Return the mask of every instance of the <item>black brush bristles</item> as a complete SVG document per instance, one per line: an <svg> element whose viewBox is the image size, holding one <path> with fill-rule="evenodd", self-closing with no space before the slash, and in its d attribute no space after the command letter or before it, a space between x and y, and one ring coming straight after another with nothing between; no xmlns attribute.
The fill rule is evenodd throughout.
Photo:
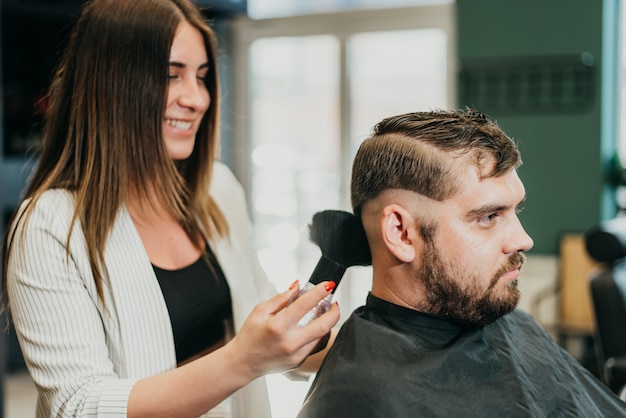
<svg viewBox="0 0 626 418"><path fill-rule="evenodd" d="M337 210L327 210L315 213L309 226L310 239L321 249L322 255L311 276L309 282L315 285L323 281L332 280L338 285L348 267L359 265L364 266L371 265L371 254L365 233L360 219L351 213Z"/></svg>

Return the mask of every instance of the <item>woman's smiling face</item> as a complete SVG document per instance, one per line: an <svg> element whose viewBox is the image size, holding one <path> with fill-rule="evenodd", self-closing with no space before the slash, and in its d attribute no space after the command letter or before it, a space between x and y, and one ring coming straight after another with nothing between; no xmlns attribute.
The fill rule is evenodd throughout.
<svg viewBox="0 0 626 418"><path fill-rule="evenodd" d="M170 157L175 160L184 160L190 156L194 148L197 130L211 102L211 98L205 82L206 77L209 70L209 64L203 37L198 30L186 22L182 22L178 28L170 51L167 101L163 125L164 139L167 151Z"/></svg>

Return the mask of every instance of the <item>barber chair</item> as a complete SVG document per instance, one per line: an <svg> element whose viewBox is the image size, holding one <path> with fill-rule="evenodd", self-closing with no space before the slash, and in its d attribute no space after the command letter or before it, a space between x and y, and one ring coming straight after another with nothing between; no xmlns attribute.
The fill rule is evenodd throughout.
<svg viewBox="0 0 626 418"><path fill-rule="evenodd" d="M603 382L614 392L619 394L621 389L626 388L626 217L620 217L600 224L585 233L585 243L587 251L591 258L601 263L601 267L592 273L590 277L590 291L595 318L594 344L599 365L600 376Z"/></svg>

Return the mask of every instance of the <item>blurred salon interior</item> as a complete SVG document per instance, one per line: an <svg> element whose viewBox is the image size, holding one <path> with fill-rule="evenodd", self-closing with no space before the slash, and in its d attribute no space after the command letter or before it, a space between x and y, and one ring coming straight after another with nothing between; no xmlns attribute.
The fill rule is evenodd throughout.
<svg viewBox="0 0 626 418"><path fill-rule="evenodd" d="M417 110L448 109L471 106L493 117L518 143L525 163L518 172L528 192L521 220L534 242L519 282L522 292L520 307L533 315L566 350L608 385L626 369L626 318L602 317L596 311L590 283L599 270L606 273L621 253L610 259L589 254L586 237L606 223L620 218L626 207L626 172L621 163L626 154L624 5L621 0L411 0L197 0L218 35L222 101L221 156L245 188L255 229L255 244L262 265L279 290L287 288L294 279L306 280L319 258L320 250L308 240L307 226L315 212L327 209L350 210L348 189L352 157L374 123L387 116ZM0 74L0 232L13 212L37 156L32 151L40 139L45 95L58 54L81 7L82 0L1 0ZM28 376L13 329L0 335L0 418L34 417L36 391ZM267 376L274 418L294 417L312 381L291 381L281 375ZM343 317L362 304L371 283L369 267L351 267L336 295ZM608 378L606 360L621 358L623 364ZM622 335L601 336L599 331L615 325L623 327ZM616 284L623 306L614 308L623 313L626 283ZM622 348L608 352L611 338ZM612 235L619 243L621 229Z"/></svg>

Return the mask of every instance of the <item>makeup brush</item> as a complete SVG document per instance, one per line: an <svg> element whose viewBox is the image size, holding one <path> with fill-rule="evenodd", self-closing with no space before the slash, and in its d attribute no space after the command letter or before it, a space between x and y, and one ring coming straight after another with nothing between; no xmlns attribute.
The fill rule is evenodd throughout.
<svg viewBox="0 0 626 418"><path fill-rule="evenodd" d="M292 299L290 303L303 293L323 281L334 281L335 287L331 293L301 319L298 326L303 326L328 310L334 293L348 267L359 265L364 266L371 265L371 254L365 233L360 219L351 213L338 210L325 210L314 214L309 229L310 240L321 249L322 254L307 283Z"/></svg>

